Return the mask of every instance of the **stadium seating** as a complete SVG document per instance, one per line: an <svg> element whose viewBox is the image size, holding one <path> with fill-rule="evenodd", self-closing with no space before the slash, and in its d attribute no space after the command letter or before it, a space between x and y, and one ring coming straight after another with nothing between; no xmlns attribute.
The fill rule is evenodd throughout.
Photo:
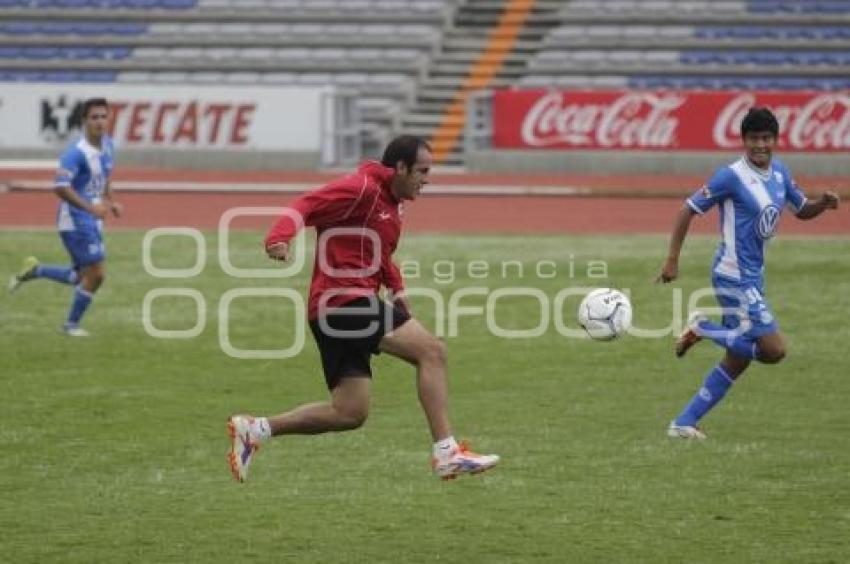
<svg viewBox="0 0 850 564"><path fill-rule="evenodd" d="M449 20L456 0L0 0L0 81L117 82L169 84L242 84L333 85L359 94L358 107L368 133L389 137L404 108L413 102L416 85L425 76L430 58L439 51L443 28ZM79 18L81 10L92 17ZM182 17L171 17L179 11Z"/></svg>
<svg viewBox="0 0 850 564"><path fill-rule="evenodd" d="M552 28L543 39L541 49L530 58L519 84L540 87L564 86L594 88L620 81L631 87L652 88L764 88L768 89L809 88L829 90L846 88L850 53L850 1L739 1L605 0L591 1L577 0L565 3L560 12L560 24Z"/></svg>

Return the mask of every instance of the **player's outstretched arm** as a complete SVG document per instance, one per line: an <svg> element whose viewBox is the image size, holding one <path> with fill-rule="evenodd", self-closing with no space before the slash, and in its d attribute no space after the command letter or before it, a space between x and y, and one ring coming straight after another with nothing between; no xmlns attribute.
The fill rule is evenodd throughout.
<svg viewBox="0 0 850 564"><path fill-rule="evenodd" d="M816 200L807 200L796 216L800 219L807 220L815 218L828 209L837 209L841 200L838 195L831 191L827 191Z"/></svg>
<svg viewBox="0 0 850 564"><path fill-rule="evenodd" d="M655 282L667 283L676 279L678 275L678 262L682 246L689 230L690 224L695 212L690 206L686 203L677 215L670 241L668 255Z"/></svg>

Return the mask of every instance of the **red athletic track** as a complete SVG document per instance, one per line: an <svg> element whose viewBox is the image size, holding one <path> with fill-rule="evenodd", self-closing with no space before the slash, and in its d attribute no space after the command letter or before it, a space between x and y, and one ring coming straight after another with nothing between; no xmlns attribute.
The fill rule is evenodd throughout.
<svg viewBox="0 0 850 564"><path fill-rule="evenodd" d="M705 175L663 174L614 174L610 175L568 174L476 174L436 173L431 176L433 184L484 186L488 185L543 186L576 186L609 193L638 194L662 196L686 193L704 184L711 172L707 170ZM332 172L295 171L180 170L156 168L118 167L115 177L115 181L161 181L236 183L313 183L319 185L340 174ZM814 192L831 189L850 195L850 178L820 176L814 177L798 176L800 185ZM14 185L15 179L28 179L53 180L54 170L0 170L0 184Z"/></svg>
<svg viewBox="0 0 850 564"><path fill-rule="evenodd" d="M536 197L426 196L406 207L405 224L406 230L423 232L560 233L669 233L676 212L682 204L682 198L705 179L694 176L575 176L531 176L442 174L433 177L433 184L579 186L612 194L630 192L666 197ZM200 193L126 192L117 197L126 207L124 218L108 220L111 228L143 228L157 226L189 226L199 228L215 228L223 212L233 207L286 205L294 196L269 193ZM249 172L235 171L185 171L120 168L116 180L241 182L303 182L320 184L333 176L326 173ZM0 226L53 226L57 200L50 192L18 192L0 193ZM780 226L781 233L810 234L850 234L850 200L837 211L827 213L814 221L804 222L787 215ZM0 171L0 184L14 184L14 179L50 179L50 171ZM845 192L850 186L849 179L815 178L800 183L817 191L830 186ZM234 222L233 227L267 228L274 219L263 217L247 217ZM713 233L717 230L716 213L694 222L693 231Z"/></svg>
<svg viewBox="0 0 850 564"><path fill-rule="evenodd" d="M429 196L407 205L405 213L406 230L419 232L564 233L663 233L670 231L674 215L683 203L675 198L505 197L459 197ZM232 207L285 205L294 196L253 193L134 193L121 194L120 199L127 209L124 218L108 220L110 228L144 228L158 226L187 226L199 228L214 228L225 211ZM52 226L55 217L56 198L49 192L0 193L0 226ZM780 226L781 233L810 234L850 234L850 206L846 201L844 206L813 221L804 222L787 215ZM264 217L248 217L234 221L233 228L252 227L266 229L274 219ZM712 213L708 218L693 222L694 232L717 232L717 216Z"/></svg>

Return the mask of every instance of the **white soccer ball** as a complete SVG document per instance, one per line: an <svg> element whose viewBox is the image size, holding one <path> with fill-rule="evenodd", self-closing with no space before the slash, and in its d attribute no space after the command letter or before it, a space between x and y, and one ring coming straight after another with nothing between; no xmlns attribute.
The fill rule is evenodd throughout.
<svg viewBox="0 0 850 564"><path fill-rule="evenodd" d="M622 335L630 328L632 319L632 306L627 296L617 289L607 288L599 288L587 294L580 304L578 311L578 322L586 331L590 337L596 340L607 341Z"/></svg>

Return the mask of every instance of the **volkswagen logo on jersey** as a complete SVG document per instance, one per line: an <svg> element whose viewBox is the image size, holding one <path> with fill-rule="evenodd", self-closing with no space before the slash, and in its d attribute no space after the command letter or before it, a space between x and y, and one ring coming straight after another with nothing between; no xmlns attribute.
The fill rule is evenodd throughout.
<svg viewBox="0 0 850 564"><path fill-rule="evenodd" d="M778 207L772 204L769 204L760 211L757 222L757 230L758 234L764 241L774 236L777 228L780 215L780 211Z"/></svg>

